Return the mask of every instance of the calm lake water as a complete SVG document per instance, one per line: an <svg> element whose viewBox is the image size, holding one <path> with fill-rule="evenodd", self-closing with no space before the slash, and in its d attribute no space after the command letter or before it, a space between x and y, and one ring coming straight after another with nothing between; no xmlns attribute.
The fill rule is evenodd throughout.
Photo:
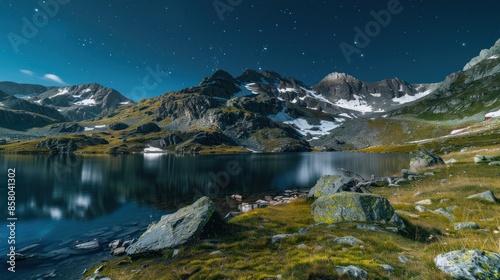
<svg viewBox="0 0 500 280"><path fill-rule="evenodd" d="M287 189L311 188L322 175L339 173L338 168L342 167L358 173L364 177L392 175L409 166L409 155L397 154L319 153L291 153L287 154L261 154L190 156L162 155L77 156L15 155L0 155L0 193L0 208L2 212L0 247L2 261L0 279L33 279L55 275L54 279L79 279L84 269L109 257L108 243L116 238L130 239L139 236L151 222L159 220L161 216L190 203L199 196L207 195L214 199L220 211L237 211L237 205L227 198L232 194L248 195L266 193L280 193ZM7 272L7 256L9 249L8 239L10 232L7 227L7 177L9 168L16 168L16 222L15 241L16 251L33 258L16 262L16 273ZM74 244L97 240L103 249L83 252L76 249Z"/></svg>

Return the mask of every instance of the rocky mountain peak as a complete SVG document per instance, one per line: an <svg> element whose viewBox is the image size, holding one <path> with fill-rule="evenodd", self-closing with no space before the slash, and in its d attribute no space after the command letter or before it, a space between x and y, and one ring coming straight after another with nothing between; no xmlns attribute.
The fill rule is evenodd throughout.
<svg viewBox="0 0 500 280"><path fill-rule="evenodd" d="M333 72L326 76L322 81L327 82L338 82L355 81L359 81L356 78L345 73L335 72Z"/></svg>
<svg viewBox="0 0 500 280"><path fill-rule="evenodd" d="M204 78L200 84L200 86L202 86L215 83L219 81L222 81L234 84L238 84L238 82L232 75L227 72L223 70L218 70L209 77Z"/></svg>
<svg viewBox="0 0 500 280"><path fill-rule="evenodd" d="M500 39L498 39L494 45L489 49L484 49L480 52L479 56L475 57L469 62L464 66L463 71L467 71L468 70L477 64L487 59L495 59L500 58Z"/></svg>

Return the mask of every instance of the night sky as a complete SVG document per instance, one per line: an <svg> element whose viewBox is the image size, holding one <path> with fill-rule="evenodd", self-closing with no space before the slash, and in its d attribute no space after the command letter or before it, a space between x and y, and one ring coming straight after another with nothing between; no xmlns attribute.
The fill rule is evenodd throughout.
<svg viewBox="0 0 500 280"><path fill-rule="evenodd" d="M198 84L200 80L218 69L223 69L237 77L245 68L274 70L284 76L293 76L312 86L331 72L345 72L367 82L396 77L415 83L441 81L450 73L459 70L482 49L491 47L500 36L500 1L496 0L435 0L373 0L327 1L307 0L301 1L279 0L274 1L224 0L159 1L99 0L76 1L60 0L34 1L0 0L0 23L2 34L0 41L0 80L49 85L70 85L96 82L115 89L135 100ZM365 33L368 25L370 35L366 35L369 40L355 42L356 26ZM376 23L371 11L381 15L383 25ZM351 54L346 56L340 47L341 43Z"/></svg>

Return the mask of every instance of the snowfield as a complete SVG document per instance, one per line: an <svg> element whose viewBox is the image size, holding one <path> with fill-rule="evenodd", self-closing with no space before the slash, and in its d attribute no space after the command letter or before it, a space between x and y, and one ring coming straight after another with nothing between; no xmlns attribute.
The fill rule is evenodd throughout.
<svg viewBox="0 0 500 280"><path fill-rule="evenodd" d="M420 92L412 96L407 94L401 97L397 98L393 98L392 101L394 101L396 103L403 104L418 100L428 95L433 92L433 89L429 89L423 92Z"/></svg>
<svg viewBox="0 0 500 280"><path fill-rule="evenodd" d="M493 112L491 112L485 115L485 118L496 118L500 117L500 110Z"/></svg>

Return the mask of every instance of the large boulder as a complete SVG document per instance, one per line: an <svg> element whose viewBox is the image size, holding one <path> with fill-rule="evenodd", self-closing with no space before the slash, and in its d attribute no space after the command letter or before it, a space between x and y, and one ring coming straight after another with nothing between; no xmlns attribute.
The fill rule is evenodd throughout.
<svg viewBox="0 0 500 280"><path fill-rule="evenodd" d="M312 205L312 214L315 221L330 224L344 222L358 221L365 222L392 223L396 225L400 228L405 228L404 222L395 212L389 201L385 198L378 195L349 192L341 192L336 194L320 196Z"/></svg>
<svg viewBox="0 0 500 280"><path fill-rule="evenodd" d="M445 164L442 158L426 150L421 150L417 155L411 159L410 164L411 169L413 170L417 170L417 171L427 167L435 166L439 165L443 165Z"/></svg>
<svg viewBox="0 0 500 280"><path fill-rule="evenodd" d="M126 124L121 122L117 122L110 124L109 128L112 130L118 131L123 130L129 128L129 125Z"/></svg>
<svg viewBox="0 0 500 280"><path fill-rule="evenodd" d="M191 205L180 209L176 212L172 214L162 216L161 220L149 227L147 231L143 233L136 243L127 248L126 253L133 257L159 253L163 250L178 247L194 240L199 237L202 231L212 217L217 206L207 197L202 197Z"/></svg>
<svg viewBox="0 0 500 280"><path fill-rule="evenodd" d="M145 134L147 134L161 131L161 129L157 124L153 123L148 123L141 125L136 128L136 133Z"/></svg>
<svg viewBox="0 0 500 280"><path fill-rule="evenodd" d="M471 250L467 251L463 250L459 250L443 254L437 256L434 261L438 269L439 269L454 279L468 279L472 280L481 279L500 279L500 255L497 253L479 250Z"/></svg>
<svg viewBox="0 0 500 280"><path fill-rule="evenodd" d="M337 175L324 175L319 179L314 187L309 191L308 196L310 198L318 198L322 196L336 193L344 191L350 191L352 187L353 187L358 183L354 179L350 179Z"/></svg>
<svg viewBox="0 0 500 280"><path fill-rule="evenodd" d="M486 191L486 192L475 194L468 196L467 199L477 199L494 203L498 202L497 201L497 199L492 191Z"/></svg>

